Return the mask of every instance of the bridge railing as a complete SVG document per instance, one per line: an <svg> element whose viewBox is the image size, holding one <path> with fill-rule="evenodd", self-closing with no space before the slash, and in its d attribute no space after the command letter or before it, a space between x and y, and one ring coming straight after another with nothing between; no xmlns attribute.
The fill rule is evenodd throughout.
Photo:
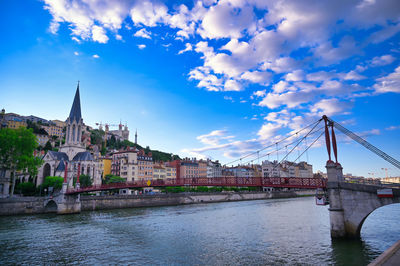
<svg viewBox="0 0 400 266"><path fill-rule="evenodd" d="M98 185L77 189L69 189L66 193L77 193L97 191L129 188L152 187L183 186L212 186L235 187L265 187L288 188L304 188L309 189L322 188L326 187L326 179L320 178L299 178L293 177L289 178L279 177L217 177L215 178L180 178L144 180L136 180L132 182L116 183Z"/></svg>
<svg viewBox="0 0 400 266"><path fill-rule="evenodd" d="M348 183L359 184L375 186L387 187L396 188L400 188L400 183L395 183L384 181L377 179L350 179L352 180L346 179L345 182Z"/></svg>

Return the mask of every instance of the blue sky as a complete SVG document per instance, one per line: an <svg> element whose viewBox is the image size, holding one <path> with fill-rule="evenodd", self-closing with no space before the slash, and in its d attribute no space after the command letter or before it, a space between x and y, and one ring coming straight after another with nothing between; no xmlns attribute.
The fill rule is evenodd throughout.
<svg viewBox="0 0 400 266"><path fill-rule="evenodd" d="M400 89L400 6L397 1L308 1L304 0L288 1L249 0L221 1L139 1L121 0L109 1L67 0L23 1L16 0L0 2L0 32L4 39L0 44L0 106L8 112L38 116L49 119L67 119L78 79L81 83L81 100L84 123L93 126L98 122L117 124L121 121L128 124L132 141L137 127L140 145L192 157L209 157L226 163L255 150L260 149L315 121L324 113L362 136L395 158L400 159L400 121L399 117ZM383 168L389 168L389 175L400 175L399 171L358 144L350 142L338 133L339 145L339 159L346 172L367 176L384 176ZM327 157L325 149L320 141L308 153L308 159L316 170L323 170Z"/></svg>

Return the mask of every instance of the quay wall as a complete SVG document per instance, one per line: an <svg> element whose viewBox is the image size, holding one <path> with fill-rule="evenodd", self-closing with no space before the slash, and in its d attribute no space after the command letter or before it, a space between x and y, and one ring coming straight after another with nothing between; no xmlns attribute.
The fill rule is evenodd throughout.
<svg viewBox="0 0 400 266"><path fill-rule="evenodd" d="M287 198L308 195L313 195L315 191L273 191L271 192L237 192L207 193L190 193L168 194L142 195L116 195L94 196L81 196L81 211L87 211L111 209L164 206L190 204L202 203L223 202L233 201L256 200L279 198ZM45 213L56 212L54 204L49 205L49 198L41 197L14 197L12 198L4 198L0 199L0 215L36 214Z"/></svg>
<svg viewBox="0 0 400 266"><path fill-rule="evenodd" d="M54 211L48 208L46 211L45 205L46 197L14 197L12 198L4 198L0 199L0 215L4 216L5 215L31 214L35 214L52 212Z"/></svg>

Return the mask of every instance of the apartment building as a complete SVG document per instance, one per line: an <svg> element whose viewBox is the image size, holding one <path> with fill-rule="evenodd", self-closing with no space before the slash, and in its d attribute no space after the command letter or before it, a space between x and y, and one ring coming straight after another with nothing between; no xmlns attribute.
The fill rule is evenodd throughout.
<svg viewBox="0 0 400 266"><path fill-rule="evenodd" d="M139 175L138 172L138 151L136 148L128 147L127 149L119 151L112 154L111 173L126 179L127 182L131 182L137 179Z"/></svg>
<svg viewBox="0 0 400 266"><path fill-rule="evenodd" d="M150 180L153 179L153 165L152 154L150 151L147 155L144 150L140 150L137 155L138 175L138 179Z"/></svg>
<svg viewBox="0 0 400 266"><path fill-rule="evenodd" d="M262 177L291 177L308 178L312 178L313 174L312 165L305 162L300 162L298 163L286 161L279 163L276 160L272 162L270 161L262 161Z"/></svg>

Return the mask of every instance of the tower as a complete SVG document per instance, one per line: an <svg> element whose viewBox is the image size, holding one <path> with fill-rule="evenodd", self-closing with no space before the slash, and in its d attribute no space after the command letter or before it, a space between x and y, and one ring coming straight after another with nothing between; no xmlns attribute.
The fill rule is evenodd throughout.
<svg viewBox="0 0 400 266"><path fill-rule="evenodd" d="M135 144L137 144L137 130L136 128L135 137Z"/></svg>
<svg viewBox="0 0 400 266"><path fill-rule="evenodd" d="M85 148L81 141L82 135L82 131L84 126L83 121L81 114L80 96L79 89L79 81L77 87L73 103L69 116L66 121L67 125L66 129L66 133L65 144L61 147L60 151L67 153L70 160L79 152L85 151Z"/></svg>

